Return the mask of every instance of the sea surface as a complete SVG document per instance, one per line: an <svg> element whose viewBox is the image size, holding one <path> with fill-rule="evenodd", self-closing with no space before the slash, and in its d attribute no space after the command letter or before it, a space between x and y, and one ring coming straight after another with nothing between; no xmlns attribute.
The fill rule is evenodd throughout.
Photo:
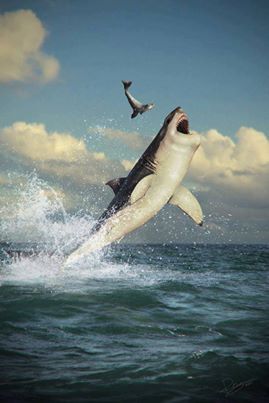
<svg viewBox="0 0 269 403"><path fill-rule="evenodd" d="M0 402L240 402L269 402L268 328L268 274L269 246L258 245L117 245L94 257L82 266L66 270L62 268L62 256L57 248L50 252L40 244L26 243L1 243L0 290Z"/></svg>

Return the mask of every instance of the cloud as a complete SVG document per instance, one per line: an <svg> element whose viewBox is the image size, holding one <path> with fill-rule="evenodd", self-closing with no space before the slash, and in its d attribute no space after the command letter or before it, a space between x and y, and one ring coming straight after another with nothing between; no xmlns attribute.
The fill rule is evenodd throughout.
<svg viewBox="0 0 269 403"><path fill-rule="evenodd" d="M202 136L202 141L201 146L196 153L191 164L190 177L198 183L206 185L219 190L225 193L225 198L233 202L241 203L242 206L255 205L258 207L264 207L268 205L269 195L268 187L269 161L269 141L265 134L252 128L241 127L236 134L234 142L230 137L223 135L216 130L210 130Z"/></svg>
<svg viewBox="0 0 269 403"><path fill-rule="evenodd" d="M10 182L8 180L4 175L0 174L0 186L6 185Z"/></svg>
<svg viewBox="0 0 269 403"><path fill-rule="evenodd" d="M85 156L87 152L86 146L83 140L79 140L66 133L57 133L59 132L48 133L44 125L43 124L20 122L15 122L12 126L2 129L1 134L0 141L10 151L21 155L32 160L40 160L44 161L49 160L68 161L72 161Z"/></svg>
<svg viewBox="0 0 269 403"><path fill-rule="evenodd" d="M5 83L16 81L24 82L37 81L46 83L56 78L59 71L59 63L57 59L42 52L41 49L47 33L43 26L41 21L37 17L31 10L17 10L19 11L9 12L0 15L0 82Z"/></svg>
<svg viewBox="0 0 269 403"><path fill-rule="evenodd" d="M127 239L139 241L144 237L145 241L166 241L171 240L193 242L242 241L248 242L269 240L266 224L268 220L267 208L269 197L268 185L269 161L269 142L264 133L251 128L241 127L236 134L235 139L226 136L213 129L202 135L202 144L195 155L187 179L191 180L191 187L198 198L205 214L205 223L204 228L197 230L193 223L181 214L178 209L168 206L148 225ZM56 190L57 196L63 199L64 205L72 211L81 210L97 216L101 213L113 196L111 189L102 185L110 179L125 176L135 163L133 159L112 160L103 152L92 151L83 139L77 138L69 133L49 131L44 124L36 123L16 122L0 131L0 206L13 206L35 168L37 177L48 184L45 196L50 198L50 187ZM16 205L12 211L16 212Z"/></svg>
<svg viewBox="0 0 269 403"><path fill-rule="evenodd" d="M101 152L94 152L93 155L96 160L105 160L106 158L105 153Z"/></svg>
<svg viewBox="0 0 269 403"><path fill-rule="evenodd" d="M89 127L88 130L89 133L95 133L99 135L103 136L109 139L110 140L116 140L127 145L128 146L133 149L140 149L144 147L144 146L148 144L148 140L143 137L137 132L128 132L115 129L106 127L97 126L95 127Z"/></svg>
<svg viewBox="0 0 269 403"><path fill-rule="evenodd" d="M5 157L6 164L13 164L13 158L23 166L31 169L36 168L39 172L59 178L70 181L77 186L83 186L91 184L99 184L110 179L114 171L122 172L123 170L120 163L109 159L103 152L91 152L82 139L78 139L68 133L48 132L43 124L20 122L16 122L10 126L3 128L0 132L0 147L2 152Z"/></svg>
<svg viewBox="0 0 269 403"><path fill-rule="evenodd" d="M136 161L126 160L122 160L121 163L125 170L126 171L130 171L133 167L135 165Z"/></svg>

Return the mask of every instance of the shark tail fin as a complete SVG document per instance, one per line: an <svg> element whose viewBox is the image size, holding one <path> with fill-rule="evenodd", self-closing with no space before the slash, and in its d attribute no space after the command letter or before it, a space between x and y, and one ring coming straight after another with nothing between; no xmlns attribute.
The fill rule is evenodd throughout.
<svg viewBox="0 0 269 403"><path fill-rule="evenodd" d="M124 89L126 90L131 86L132 82L133 81L130 81L122 80L123 86L124 84Z"/></svg>
<svg viewBox="0 0 269 403"><path fill-rule="evenodd" d="M131 116L131 119L135 118L138 114L139 112L136 110L134 110Z"/></svg>

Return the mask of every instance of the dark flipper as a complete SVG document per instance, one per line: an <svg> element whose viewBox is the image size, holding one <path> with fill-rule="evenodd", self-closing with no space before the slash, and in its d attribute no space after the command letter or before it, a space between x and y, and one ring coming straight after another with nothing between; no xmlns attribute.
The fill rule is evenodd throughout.
<svg viewBox="0 0 269 403"><path fill-rule="evenodd" d="M130 81L122 80L123 86L124 84L124 89L126 90L131 86L132 82L133 81Z"/></svg>
<svg viewBox="0 0 269 403"><path fill-rule="evenodd" d="M137 116L139 112L136 110L134 110L131 116L132 119L136 117Z"/></svg>

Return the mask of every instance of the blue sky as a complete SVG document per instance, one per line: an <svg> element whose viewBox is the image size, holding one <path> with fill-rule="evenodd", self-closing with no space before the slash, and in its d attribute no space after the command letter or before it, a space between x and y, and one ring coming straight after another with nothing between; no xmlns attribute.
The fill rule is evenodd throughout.
<svg viewBox="0 0 269 403"><path fill-rule="evenodd" d="M17 96L18 89L7 87L1 89L2 120L4 124L9 124L14 118L33 121L45 121L50 129L73 130L80 135L85 128L84 120L100 122L100 117L119 119L124 115L123 122L126 129L133 129L139 124L145 133L151 134L152 130L159 127L164 115L179 104L189 112L191 125L194 129L202 131L215 127L223 133L231 135L242 125L251 126L263 131L269 132L267 113L269 101L268 81L269 57L268 2L258 1L152 1L139 2L127 1L31 1L1 2L0 12L22 9L32 9L50 33L43 47L47 53L55 55L61 64L61 71L57 81L50 85L41 87L21 85L22 96ZM141 121L130 122L128 106L123 96L120 82L122 78L133 79L133 92L139 99L155 102L158 107Z"/></svg>
<svg viewBox="0 0 269 403"><path fill-rule="evenodd" d="M268 50L269 36L268 22L269 6L268 1L220 1L176 0L134 2L129 0L67 1L17 1L9 0L0 2L0 14L15 13L19 10L31 10L48 33L38 51L56 58L60 70L46 83L36 79L0 80L1 127L11 127L16 122L36 123L46 125L46 136L53 132L70 134L76 139L82 139L91 151L102 153L113 161L125 159L134 161L144 149L128 146L128 138L123 145L116 139L114 143L105 136L89 135L89 127L99 126L136 134L149 140L159 129L165 116L178 105L182 106L189 115L191 128L206 135L212 128L226 138L218 137L218 141L229 145L241 162L250 156L242 146L243 139L249 132L241 132L241 144L235 135L241 127L252 128L251 136L257 136L259 142L253 160L258 161L254 168L244 163L233 168L233 180L239 171L244 173L244 192L226 202L229 210L241 207L240 198L245 201L246 188L255 170L255 182L261 174L264 182L265 173L261 170L265 165L266 158L263 154L264 137L269 133L268 113L269 97L269 54ZM130 108L125 99L121 82L122 78L133 80L131 91L140 101L156 103L156 108L137 119L130 120ZM248 194L259 193L259 201L252 200L242 203L256 210L236 210L240 221L250 214L261 217L255 227L260 228L263 214L258 209L266 198L263 183L262 191L250 186ZM16 164L31 168L27 155L20 150ZM235 182L225 183L225 193L231 195L236 187ZM210 192L219 194L216 177L209 184ZM190 178L191 183L204 185L194 173ZM5 163L8 171L12 165L5 155ZM46 179L51 180L46 169ZM207 142L213 141L209 134ZM65 186L63 177L60 185ZM263 233L262 239L268 236ZM230 138L235 144L229 143Z"/></svg>

